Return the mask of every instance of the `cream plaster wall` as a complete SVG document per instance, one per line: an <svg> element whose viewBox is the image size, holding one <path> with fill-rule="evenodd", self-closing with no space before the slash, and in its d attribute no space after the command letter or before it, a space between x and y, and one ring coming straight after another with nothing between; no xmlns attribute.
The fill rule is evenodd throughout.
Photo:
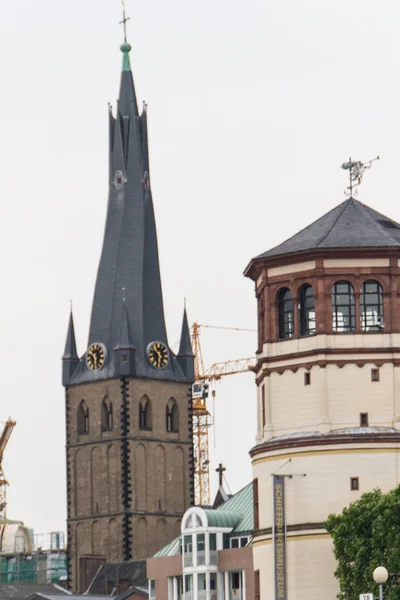
<svg viewBox="0 0 400 600"><path fill-rule="evenodd" d="M299 360L298 353L308 352L317 350L334 349L340 350L347 349L356 349L387 348L389 350L400 347L400 334L381 333L365 334L355 334L348 333L344 334L331 334L317 335L286 340L264 344L262 352L258 354L258 358L268 357L269 358L281 356L289 357L294 354L297 363Z"/></svg>
<svg viewBox="0 0 400 600"><path fill-rule="evenodd" d="M338 513L346 506L360 497L364 493L378 487L385 493L399 484L400 449L393 444L364 447L361 441L359 445L321 447L314 450L309 448L296 450L290 454L286 452L264 460L258 456L253 461L253 476L258 478L259 502L259 525L261 530L272 526L272 474L278 471L282 475L295 474L293 478L285 478L286 500L286 516L288 525L324 522L330 513ZM360 489L356 491L350 491L350 477L359 477Z"/></svg>
<svg viewBox="0 0 400 600"><path fill-rule="evenodd" d="M372 362L360 367L355 364L347 364L341 368L333 364L328 364L324 369L315 364L309 371L301 367L295 372L286 369L282 374L273 371L263 381L265 400L265 429L262 428L262 400L261 385L258 394L258 412L257 442L297 432L312 432L327 433L331 430L360 426L360 413L368 413L369 426L390 427L397 427L400 419L400 368L390 363L383 364L379 369L380 380L376 382L371 381L371 369L376 369L376 363ZM305 385L305 372L310 372L311 385Z"/></svg>
<svg viewBox="0 0 400 600"><path fill-rule="evenodd" d="M323 264L324 268L339 268L368 267L388 267L390 264L390 258L367 258L363 259L359 258L354 258L352 259L324 259Z"/></svg>
<svg viewBox="0 0 400 600"><path fill-rule="evenodd" d="M298 263L290 265L275 267L268 269L268 277L272 277L280 275L312 270L316 268L316 261L306 261L304 262Z"/></svg>
<svg viewBox="0 0 400 600"><path fill-rule="evenodd" d="M287 538L287 556L290 567L287 571L288 597L292 600L301 600L323 598L327 600L334 600L339 590L337 582L333 575L335 567L335 562L332 550L332 540L324 536L317 536L311 539L306 535L302 538ZM261 600L275 600L273 572L273 544L269 542L253 545L253 552L254 568L260 570Z"/></svg>

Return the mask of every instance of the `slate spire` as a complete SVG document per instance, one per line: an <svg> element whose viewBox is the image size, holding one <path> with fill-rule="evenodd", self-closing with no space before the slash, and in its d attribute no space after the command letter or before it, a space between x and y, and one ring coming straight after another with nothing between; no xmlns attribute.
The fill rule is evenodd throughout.
<svg viewBox="0 0 400 600"><path fill-rule="evenodd" d="M103 367L95 372L88 370L83 357L74 375L74 383L115 377L121 374L122 359L127 353L122 351L124 345L129 352L129 374L138 377L184 381L188 380L180 362L169 347L165 323L155 220L150 181L149 150L147 126L147 105L143 105L143 112L139 114L135 89L129 58L130 44L125 41L120 47L122 54L122 68L119 100L115 114L109 108L109 194L105 230L93 301L88 346L94 343L103 344L107 358ZM156 341L161 342L168 348L169 360L167 366L162 369L154 369L149 362L148 353L151 343ZM125 300L122 299L121 288L125 288Z"/></svg>
<svg viewBox="0 0 400 600"><path fill-rule="evenodd" d="M73 317L72 310L71 308L64 353L62 357L63 365L63 385L68 385L70 381L72 375L76 368L79 363L79 358L77 352Z"/></svg>
<svg viewBox="0 0 400 600"><path fill-rule="evenodd" d="M182 369L187 377L187 380L193 382L194 380L194 356L192 348L190 333L187 316L186 305L184 310L181 334L179 351L177 357Z"/></svg>

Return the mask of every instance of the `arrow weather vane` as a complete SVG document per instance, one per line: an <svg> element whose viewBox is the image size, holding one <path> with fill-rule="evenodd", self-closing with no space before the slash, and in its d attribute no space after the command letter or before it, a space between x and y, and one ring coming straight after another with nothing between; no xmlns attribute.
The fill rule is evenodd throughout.
<svg viewBox="0 0 400 600"><path fill-rule="evenodd" d="M360 161L353 161L350 157L348 162L344 162L341 166L342 169L349 171L349 185L344 192L346 196L352 197L353 193L353 189L361 184L363 173L364 175L365 170L371 168L373 162L380 159L379 155L375 158L363 163Z"/></svg>
<svg viewBox="0 0 400 600"><path fill-rule="evenodd" d="M123 20L119 23L122 24L123 24L124 30L124 42L127 42L127 38L126 23L129 19L130 21L130 17L126 17L126 13L125 4L123 0L122 0L123 14Z"/></svg>

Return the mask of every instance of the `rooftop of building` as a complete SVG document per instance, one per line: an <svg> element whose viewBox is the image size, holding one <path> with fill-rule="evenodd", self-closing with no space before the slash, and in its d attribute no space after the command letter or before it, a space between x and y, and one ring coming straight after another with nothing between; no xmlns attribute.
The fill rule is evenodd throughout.
<svg viewBox="0 0 400 600"><path fill-rule="evenodd" d="M253 494L253 484L251 482L231 497L224 503L215 509L198 507L203 511L207 519L208 526L213 527L232 528L231 535L251 532L254 527ZM180 535L158 551L154 557L171 556L180 553Z"/></svg>
<svg viewBox="0 0 400 600"><path fill-rule="evenodd" d="M282 243L255 257L251 262L287 255L296 254L316 250L362 248L400 248L400 224L366 205L351 197L346 200L312 223Z"/></svg>

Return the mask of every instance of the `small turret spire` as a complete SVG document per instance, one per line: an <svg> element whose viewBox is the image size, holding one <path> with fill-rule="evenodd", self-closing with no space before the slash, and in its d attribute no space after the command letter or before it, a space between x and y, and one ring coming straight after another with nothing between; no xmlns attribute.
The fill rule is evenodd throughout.
<svg viewBox="0 0 400 600"><path fill-rule="evenodd" d="M74 372L76 368L79 363L79 358L77 353L76 342L72 309L72 301L71 303L70 316L69 321L66 341L64 353L62 357L63 365L62 381L64 386L68 385Z"/></svg>
<svg viewBox="0 0 400 600"><path fill-rule="evenodd" d="M194 381L194 356L191 341L186 308L186 298L185 301L185 306L183 316L180 344L179 351L177 357L186 376L189 381Z"/></svg>

